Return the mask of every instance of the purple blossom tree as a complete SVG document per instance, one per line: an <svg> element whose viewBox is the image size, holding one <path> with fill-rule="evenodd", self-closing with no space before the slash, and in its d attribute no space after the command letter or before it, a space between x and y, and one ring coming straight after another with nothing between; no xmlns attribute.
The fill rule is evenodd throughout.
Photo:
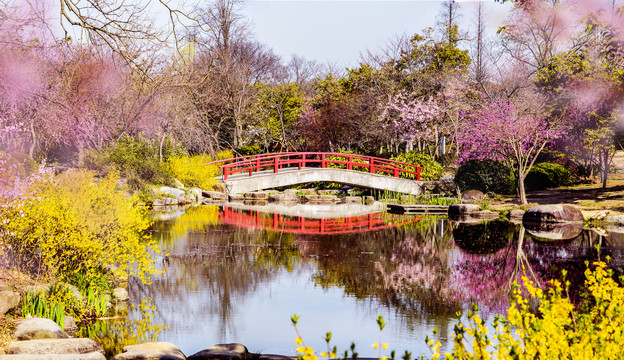
<svg viewBox="0 0 624 360"><path fill-rule="evenodd" d="M558 137L562 133L556 123L550 123L542 118L531 115L521 115L509 100L493 99L486 102L480 107L476 108L465 114L465 120L458 134L459 156L461 162L473 159L481 160L488 159L506 162L515 168L517 172L519 195L521 204L527 204L524 181L539 154L550 140Z"/></svg>

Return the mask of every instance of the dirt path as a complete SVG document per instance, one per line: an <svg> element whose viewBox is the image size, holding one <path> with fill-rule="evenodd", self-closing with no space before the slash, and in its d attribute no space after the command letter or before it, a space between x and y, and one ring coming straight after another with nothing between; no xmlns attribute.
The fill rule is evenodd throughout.
<svg viewBox="0 0 624 360"><path fill-rule="evenodd" d="M569 188L562 188L545 190L532 192L527 194L527 199L530 204L560 204L565 203L574 205L581 209L586 217L590 217L601 211L608 211L610 215L624 214L624 151L618 151L614 158L614 164L618 172L609 175L606 189L602 189L600 184L595 184L581 185ZM500 201L495 201L490 205L497 210L507 210L518 207L519 203L516 199L506 198Z"/></svg>

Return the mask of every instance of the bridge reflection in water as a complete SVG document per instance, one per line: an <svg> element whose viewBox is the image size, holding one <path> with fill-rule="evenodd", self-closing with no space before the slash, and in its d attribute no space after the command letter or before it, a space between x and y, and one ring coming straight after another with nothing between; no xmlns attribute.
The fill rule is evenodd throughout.
<svg viewBox="0 0 624 360"><path fill-rule="evenodd" d="M219 222L233 226L263 230L269 230L299 234L320 235L353 233L379 230L403 225L420 221L421 217L408 217L383 213L373 213L366 215L335 218L309 218L301 216L291 216L274 213L268 213L255 210L245 210L229 207L225 204L219 212Z"/></svg>

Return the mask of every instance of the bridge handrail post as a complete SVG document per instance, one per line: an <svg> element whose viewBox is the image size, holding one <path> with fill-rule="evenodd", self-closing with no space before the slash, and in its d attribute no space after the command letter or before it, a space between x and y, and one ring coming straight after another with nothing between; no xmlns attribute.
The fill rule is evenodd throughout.
<svg viewBox="0 0 624 360"><path fill-rule="evenodd" d="M352 170L352 166L353 156L348 156L347 170Z"/></svg>
<svg viewBox="0 0 624 360"><path fill-rule="evenodd" d="M228 167L225 167L223 168L224 180L227 180L228 176Z"/></svg>
<svg viewBox="0 0 624 360"><path fill-rule="evenodd" d="M274 173L278 173L278 167L279 163L278 156L275 156L274 159Z"/></svg>
<svg viewBox="0 0 624 360"><path fill-rule="evenodd" d="M374 158L371 157L369 161L369 173L373 173L374 175L375 171L374 162Z"/></svg>
<svg viewBox="0 0 624 360"><path fill-rule="evenodd" d="M256 172L259 172L260 170L260 159L258 156L256 159Z"/></svg>
<svg viewBox="0 0 624 360"><path fill-rule="evenodd" d="M393 176L395 177L399 177L399 168L397 167L394 168L394 172Z"/></svg>
<svg viewBox="0 0 624 360"><path fill-rule="evenodd" d="M326 168L326 156L325 154L321 154L321 168Z"/></svg>
<svg viewBox="0 0 624 360"><path fill-rule="evenodd" d="M416 180L419 181L420 181L420 177L421 167L417 167L416 170Z"/></svg>
<svg viewBox="0 0 624 360"><path fill-rule="evenodd" d="M306 154L302 154L302 158L300 162L299 163L299 170L301 170L301 168L306 166Z"/></svg>

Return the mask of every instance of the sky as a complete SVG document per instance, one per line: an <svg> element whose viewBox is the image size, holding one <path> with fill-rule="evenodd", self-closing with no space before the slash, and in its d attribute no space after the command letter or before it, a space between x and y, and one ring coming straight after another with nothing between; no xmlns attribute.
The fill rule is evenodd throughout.
<svg viewBox="0 0 624 360"><path fill-rule="evenodd" d="M243 14L251 23L251 28L257 40L266 45L283 58L288 59L294 54L324 64L330 64L340 67L355 67L361 59L361 54L368 50L376 53L398 35L405 34L412 35L420 32L425 28L435 25L437 16L441 8L442 1L370 1L265 0L247 0L243 9ZM511 6L489 0L484 2L489 33L493 35L504 22ZM460 5L462 16L461 22L464 29L473 27L475 1L462 1Z"/></svg>

